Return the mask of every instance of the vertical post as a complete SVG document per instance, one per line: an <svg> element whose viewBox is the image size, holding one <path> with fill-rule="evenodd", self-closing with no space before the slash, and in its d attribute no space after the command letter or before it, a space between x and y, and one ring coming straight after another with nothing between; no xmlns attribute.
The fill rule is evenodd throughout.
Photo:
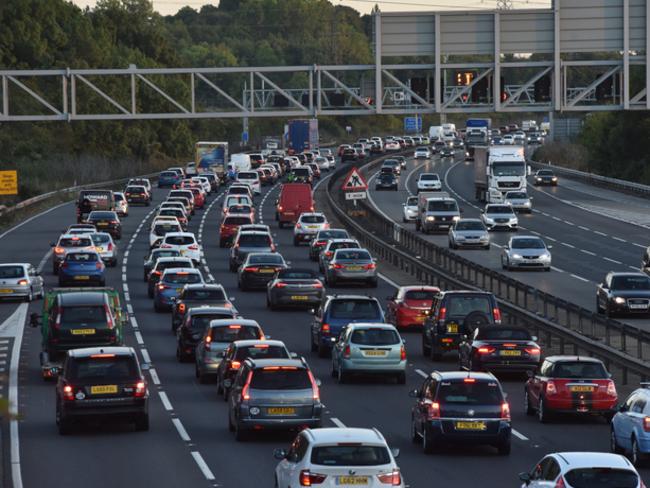
<svg viewBox="0 0 650 488"><path fill-rule="evenodd" d="M322 108L322 100L323 96L322 89L322 84L321 73L320 69L317 69L317 111L316 115L317 115L321 112Z"/></svg>
<svg viewBox="0 0 650 488"><path fill-rule="evenodd" d="M309 107L309 111L312 116L316 116L315 112L314 111L314 101L313 97L314 87L314 77L315 65L309 72Z"/></svg>
<svg viewBox="0 0 650 488"><path fill-rule="evenodd" d="M629 86L630 72L630 58L629 53L630 49L629 42L630 33L629 18L629 0L623 0L623 62L622 85L622 102L624 110L628 110L630 107Z"/></svg>
<svg viewBox="0 0 650 488"><path fill-rule="evenodd" d="M250 71L250 97L249 95L250 102L250 111L253 112L255 111L254 90L254 72Z"/></svg>
<svg viewBox="0 0 650 488"><path fill-rule="evenodd" d="M501 67L500 58L501 54L500 45L500 13L496 10L494 13L494 21L493 25L494 31L494 59L493 82L493 99L495 112L500 111L501 105Z"/></svg>
<svg viewBox="0 0 650 488"><path fill-rule="evenodd" d="M67 117L68 115L68 122L70 119L69 120L68 107L68 94L67 75L62 75L61 79L62 83L62 111Z"/></svg>
<svg viewBox="0 0 650 488"><path fill-rule="evenodd" d="M132 114L136 114L136 79L135 74L131 74L131 112Z"/></svg>
<svg viewBox="0 0 650 488"><path fill-rule="evenodd" d="M436 113L441 113L441 107L442 103L441 98L441 41L442 36L440 30L440 13L436 13L434 17L434 40L435 44L434 47L434 103Z"/></svg>
<svg viewBox="0 0 650 488"><path fill-rule="evenodd" d="M76 110L76 78L74 74L72 74L71 77L71 114L73 117L76 116L77 111Z"/></svg>
<svg viewBox="0 0 650 488"><path fill-rule="evenodd" d="M376 113L380 114L383 110L383 95L382 72L382 63L381 20L381 15L378 9L374 13L375 49L375 101Z"/></svg>
<svg viewBox="0 0 650 488"><path fill-rule="evenodd" d="M646 109L650 109L650 65L649 61L650 55L650 35L648 34L650 31L650 1L646 1L646 24L645 22L646 30L645 35L646 39L645 54L645 77L646 79L645 83L646 87Z"/></svg>
<svg viewBox="0 0 650 488"><path fill-rule="evenodd" d="M190 72L191 92L191 112L194 113L196 112L195 95L195 76L194 72Z"/></svg>
<svg viewBox="0 0 650 488"><path fill-rule="evenodd" d="M561 0L555 0L553 8L554 22L554 66L553 73L554 77L553 90L554 105L555 111L560 111L562 108L561 100L562 101L561 65L560 46L560 6Z"/></svg>
<svg viewBox="0 0 650 488"><path fill-rule="evenodd" d="M2 84L3 102L2 100L3 106L3 116L8 117L9 113L9 94L8 81L7 76L3 75L2 78Z"/></svg>

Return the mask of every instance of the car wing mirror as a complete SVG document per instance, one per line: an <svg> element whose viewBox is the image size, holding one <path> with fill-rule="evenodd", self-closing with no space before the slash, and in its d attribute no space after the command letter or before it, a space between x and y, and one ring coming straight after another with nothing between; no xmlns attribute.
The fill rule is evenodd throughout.
<svg viewBox="0 0 650 488"><path fill-rule="evenodd" d="M145 363L147 362L140 364L141 370L146 371L150 370L151 368L151 367L150 363Z"/></svg>
<svg viewBox="0 0 650 488"><path fill-rule="evenodd" d="M299 355L295 352L290 352L290 357L294 359L300 358L299 357Z"/></svg>
<svg viewBox="0 0 650 488"><path fill-rule="evenodd" d="M40 324L40 317L38 313L36 312L34 312L30 314L30 322L29 322L31 327L38 327Z"/></svg>
<svg viewBox="0 0 650 488"><path fill-rule="evenodd" d="M548 244L547 249L552 249L553 247L553 245L549 245Z"/></svg>
<svg viewBox="0 0 650 488"><path fill-rule="evenodd" d="M398 448L391 448L391 453L395 459L399 457L400 453L400 449Z"/></svg>
<svg viewBox="0 0 650 488"><path fill-rule="evenodd" d="M526 472L523 472L518 474L519 479L527 485L530 483L531 479L531 478L530 474Z"/></svg>
<svg viewBox="0 0 650 488"><path fill-rule="evenodd" d="M315 378L315 382L318 387L321 387L322 383L322 381L321 380L317 378L316 380Z"/></svg>
<svg viewBox="0 0 650 488"><path fill-rule="evenodd" d="M284 449L275 449L273 452L273 454L274 458L278 460L282 460L286 459L287 455L287 451Z"/></svg>
<svg viewBox="0 0 650 488"><path fill-rule="evenodd" d="M420 394L420 393L419 389L416 389L409 391L409 397L414 398L419 398Z"/></svg>
<svg viewBox="0 0 650 488"><path fill-rule="evenodd" d="M532 338L531 339L536 342L538 339L538 337L534 335L530 337Z"/></svg>

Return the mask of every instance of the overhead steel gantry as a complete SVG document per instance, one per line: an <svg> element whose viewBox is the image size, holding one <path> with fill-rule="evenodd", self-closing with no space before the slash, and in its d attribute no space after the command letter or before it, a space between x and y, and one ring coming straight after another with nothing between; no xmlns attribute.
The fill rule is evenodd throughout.
<svg viewBox="0 0 650 488"><path fill-rule="evenodd" d="M322 115L345 115L560 111L650 110L650 99L647 95L650 75L646 54L650 49L647 27L650 23L650 0L556 0L552 9L388 13L374 12L374 65L195 68L56 69L48 70L0 70L0 122L23 121L124 120L277 117L312 117ZM429 62L389 63L406 59Z"/></svg>

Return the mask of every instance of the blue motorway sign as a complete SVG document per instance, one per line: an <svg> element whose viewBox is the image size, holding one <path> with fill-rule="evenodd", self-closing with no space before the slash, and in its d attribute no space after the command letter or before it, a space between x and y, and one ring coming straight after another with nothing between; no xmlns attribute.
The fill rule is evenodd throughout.
<svg viewBox="0 0 650 488"><path fill-rule="evenodd" d="M418 116L414 117L404 117L404 131L407 133L414 133L422 131L422 118Z"/></svg>

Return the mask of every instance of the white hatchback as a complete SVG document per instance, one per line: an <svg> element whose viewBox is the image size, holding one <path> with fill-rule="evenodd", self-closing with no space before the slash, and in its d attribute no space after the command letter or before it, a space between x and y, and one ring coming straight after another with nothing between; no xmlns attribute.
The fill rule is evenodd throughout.
<svg viewBox="0 0 650 488"><path fill-rule="evenodd" d="M326 217L323 213L302 213L298 219L294 227L294 245L297 246L302 242L308 242L321 230L326 230L330 228L330 225Z"/></svg>
<svg viewBox="0 0 650 488"><path fill-rule="evenodd" d="M424 191L436 191L441 190L442 186L440 178L438 174L434 173L421 173L417 181L417 192Z"/></svg>
<svg viewBox="0 0 650 488"><path fill-rule="evenodd" d="M173 249L178 250L181 256L190 258L195 264L199 264L201 257L201 249L193 233L185 232L172 232L167 234L166 233L160 246L161 249Z"/></svg>
<svg viewBox="0 0 650 488"><path fill-rule="evenodd" d="M167 233L173 232L175 233L182 232L182 227L176 218L173 220L163 220L155 219L151 226L149 237L150 248L158 247L162 242Z"/></svg>
<svg viewBox="0 0 650 488"><path fill-rule="evenodd" d="M294 488L309 486L335 487L340 486L362 486L368 488L382 488L388 486L404 488L405 484L395 459L399 454L399 450L389 448L384 437L377 429L353 428L321 428L303 430L294 440L288 450L278 449L274 451L274 456L280 460L275 470L275 486Z"/></svg>

